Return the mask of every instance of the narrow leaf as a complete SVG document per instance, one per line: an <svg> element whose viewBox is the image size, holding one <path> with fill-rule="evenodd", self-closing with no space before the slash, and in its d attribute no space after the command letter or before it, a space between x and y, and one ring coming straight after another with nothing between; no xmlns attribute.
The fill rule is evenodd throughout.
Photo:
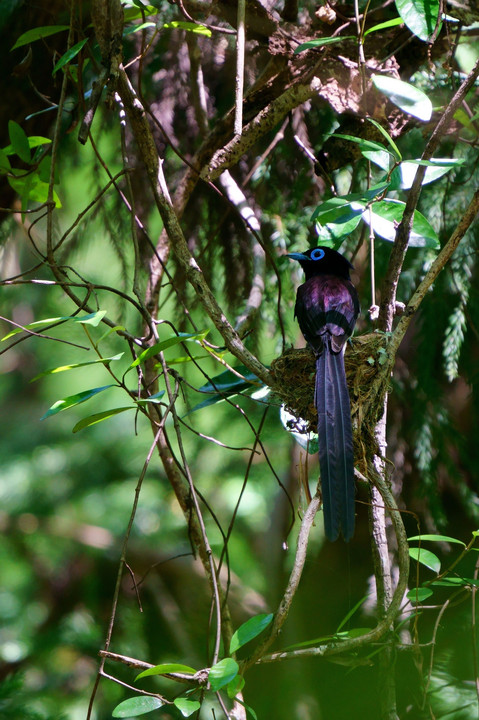
<svg viewBox="0 0 479 720"><path fill-rule="evenodd" d="M316 48L345 41L356 40L356 36L338 36L336 37L320 38L308 41L299 45L294 51L294 54L297 54L311 48Z"/></svg>
<svg viewBox="0 0 479 720"><path fill-rule="evenodd" d="M156 27L156 23L152 22L145 22L138 25L134 25L124 30L123 35L125 37L148 28L151 27Z"/></svg>
<svg viewBox="0 0 479 720"><path fill-rule="evenodd" d="M378 142L369 140L362 138L349 135L347 134L335 133L329 137L345 139L351 142L357 143L362 150L388 150L385 146Z"/></svg>
<svg viewBox="0 0 479 720"><path fill-rule="evenodd" d="M408 542L415 541L421 541L443 542L459 544L466 548L465 543L458 539L449 536L434 534L426 534L424 535L420 535L408 538Z"/></svg>
<svg viewBox="0 0 479 720"><path fill-rule="evenodd" d="M407 83L392 77L381 75L372 75L373 85L403 111L423 121L430 120L432 113L432 104L428 96L418 89Z"/></svg>
<svg viewBox="0 0 479 720"><path fill-rule="evenodd" d="M29 164L31 160L31 153L27 135L19 124L12 120L8 120L8 129L10 142L13 149L20 159Z"/></svg>
<svg viewBox="0 0 479 720"><path fill-rule="evenodd" d="M173 701L175 706L179 709L181 713L184 717L188 717L201 708L201 703L195 700L190 700L183 698L177 698Z"/></svg>
<svg viewBox="0 0 479 720"><path fill-rule="evenodd" d="M97 326L101 320L106 315L106 311L101 310L84 316L62 316L35 321L26 325L21 328L16 328L1 339L3 341L25 330L35 330L35 331L51 324L55 324L61 322L71 321Z"/></svg>
<svg viewBox="0 0 479 720"><path fill-rule="evenodd" d="M68 409L84 402L101 392L115 385L111 384L109 385L90 389L62 399L55 402L49 409L40 419L43 420L64 410Z"/></svg>
<svg viewBox="0 0 479 720"><path fill-rule="evenodd" d="M34 28L22 34L17 40L11 50L12 50L40 39L69 29L69 26L65 25L59 26L45 26Z"/></svg>
<svg viewBox="0 0 479 720"><path fill-rule="evenodd" d="M219 690L235 678L239 671L239 667L235 660L231 658L224 658L210 669L208 677L212 690L215 692Z"/></svg>
<svg viewBox="0 0 479 720"><path fill-rule="evenodd" d="M161 341L143 351L130 365L129 370L144 362L149 358L176 344L190 340L203 339L206 335L208 331L203 331L196 333L180 333L179 335L175 335L163 341Z"/></svg>
<svg viewBox="0 0 479 720"><path fill-rule="evenodd" d="M230 652L233 653L260 634L271 622L273 618L273 613L268 614L260 614L251 618L241 625L234 633L231 639L230 648Z"/></svg>
<svg viewBox="0 0 479 720"><path fill-rule="evenodd" d="M124 406L126 407L115 408L99 413L94 414L84 418L75 425L72 432L75 433L85 428L96 424L113 416L136 408L133 406Z"/></svg>
<svg viewBox="0 0 479 720"><path fill-rule="evenodd" d="M390 167L390 161L391 155L386 150L380 151L373 151L363 150L362 153L363 156L378 166L387 173Z"/></svg>
<svg viewBox="0 0 479 720"><path fill-rule="evenodd" d="M160 403L162 397L164 396L165 392L166 391L162 390L158 392L150 396L151 397L137 399L136 402L139 406L140 405L148 403L152 403L156 404Z"/></svg>
<svg viewBox="0 0 479 720"><path fill-rule="evenodd" d="M161 707L164 703L158 698L150 696L137 696L128 699L122 702L113 709L112 716L115 718L125 718L136 717L140 715L148 713Z"/></svg>
<svg viewBox="0 0 479 720"><path fill-rule="evenodd" d="M88 41L88 38L84 38L84 39L77 43L66 51L58 61L53 68L52 75L55 75L58 70L59 70L69 63L73 58L77 56Z"/></svg>
<svg viewBox="0 0 479 720"><path fill-rule="evenodd" d="M401 17L398 17L378 24L370 28L364 33L364 38L371 33L375 32L392 27L398 26L404 22Z"/></svg>
<svg viewBox="0 0 479 720"><path fill-rule="evenodd" d="M411 558L412 558L426 567L437 573L440 573L441 564L439 559L436 555L429 551L422 548L409 548L409 554Z"/></svg>
<svg viewBox="0 0 479 720"><path fill-rule="evenodd" d="M402 156L396 144L385 128L379 123L372 118L368 117L366 119L377 128L384 137L391 148L394 154L398 160L402 160Z"/></svg>
<svg viewBox="0 0 479 720"><path fill-rule="evenodd" d="M102 364L107 365L111 362L119 360L124 354L123 352L114 356L106 358L101 358L91 361L60 366L46 370L32 378L29 382L33 382L44 376L55 374L62 372L67 371L78 368L96 364Z"/></svg>
<svg viewBox="0 0 479 720"><path fill-rule="evenodd" d="M150 676L161 675L172 673L188 673L193 675L197 672L194 668L182 664L172 663L166 664L160 664L141 672L141 673L136 676L135 680Z"/></svg>
<svg viewBox="0 0 479 720"><path fill-rule="evenodd" d="M212 35L211 30L205 26L200 24L184 21L173 21L163 24L164 29L180 29L184 30L209 37Z"/></svg>

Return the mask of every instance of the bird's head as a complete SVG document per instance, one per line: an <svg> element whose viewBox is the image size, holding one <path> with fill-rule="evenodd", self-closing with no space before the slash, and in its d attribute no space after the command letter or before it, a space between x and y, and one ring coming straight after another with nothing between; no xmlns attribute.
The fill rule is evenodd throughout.
<svg viewBox="0 0 479 720"><path fill-rule="evenodd" d="M319 246L301 253L297 252L287 254L287 257L298 261L303 269L307 279L316 275L323 274L330 274L349 279L350 269L353 267L345 257L338 252L328 247Z"/></svg>

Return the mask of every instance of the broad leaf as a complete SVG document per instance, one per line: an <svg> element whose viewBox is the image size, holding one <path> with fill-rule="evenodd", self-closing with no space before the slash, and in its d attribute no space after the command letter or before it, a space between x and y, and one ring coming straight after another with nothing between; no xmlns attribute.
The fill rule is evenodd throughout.
<svg viewBox="0 0 479 720"><path fill-rule="evenodd" d="M409 548L409 553L410 557L436 573L440 573L441 564L439 559L436 555L429 551L422 548L417 548Z"/></svg>
<svg viewBox="0 0 479 720"><path fill-rule="evenodd" d="M69 396L60 400L56 401L40 419L42 420L53 415L82 403L88 400L103 391L114 386L113 384L94 388Z"/></svg>
<svg viewBox="0 0 479 720"><path fill-rule="evenodd" d="M69 29L69 26L65 25L59 26L45 26L34 28L22 34L17 40L12 48L12 50L40 39Z"/></svg>
<svg viewBox="0 0 479 720"><path fill-rule="evenodd" d="M356 40L356 36L338 36L336 37L320 38L308 41L299 45L294 51L294 55L299 53L312 48L316 48L332 44L340 43L346 41L352 40Z"/></svg>
<svg viewBox="0 0 479 720"><path fill-rule="evenodd" d="M230 648L230 652L233 653L251 640L258 636L271 622L273 618L273 613L268 614L260 614L251 618L244 623L236 630L231 639Z"/></svg>
<svg viewBox="0 0 479 720"><path fill-rule="evenodd" d="M307 431L308 424L304 420L293 415L282 404L280 411L280 418L284 428L287 432L291 433L300 446L310 454L317 454L318 450L318 435Z"/></svg>
<svg viewBox="0 0 479 720"><path fill-rule="evenodd" d="M194 675L197 671L193 668L182 664L174 663L169 663L167 664L160 664L141 672L141 673L136 676L135 680L150 676L161 675L172 673L186 673Z"/></svg>
<svg viewBox="0 0 479 720"><path fill-rule="evenodd" d="M211 687L212 690L216 692L229 683L235 678L239 671L239 667L235 660L231 658L224 658L211 668L208 676Z"/></svg>
<svg viewBox="0 0 479 720"><path fill-rule="evenodd" d="M124 412L129 410L133 410L136 408L133 406L124 406L126 407L115 408L105 411L91 415L83 419L76 424L73 428L72 432L75 433L87 427L89 427L105 420L113 416Z"/></svg>
<svg viewBox="0 0 479 720"><path fill-rule="evenodd" d="M385 150L377 151L369 151L365 150L367 151L362 151L362 155L367 159L375 164L379 167L386 172L388 172L390 167L390 161L391 157L390 153Z"/></svg>
<svg viewBox="0 0 479 720"><path fill-rule="evenodd" d="M415 35L422 40L427 42L434 32L439 17L440 7L440 0L395 0L397 10L404 22L412 32Z"/></svg>
<svg viewBox="0 0 479 720"><path fill-rule="evenodd" d="M179 709L181 713L184 717L188 717L201 708L201 703L195 700L190 700L183 698L177 698L173 701L175 706Z"/></svg>
<svg viewBox="0 0 479 720"><path fill-rule="evenodd" d="M66 51L62 57L58 61L53 68L52 75L55 75L58 70L59 70L69 63L72 59L76 57L88 41L88 38L84 38L84 39L77 43Z"/></svg>
<svg viewBox="0 0 479 720"><path fill-rule="evenodd" d="M11 164L8 158L8 153L6 152L6 148L4 149L0 149L0 172L9 172L11 169ZM13 153L13 148L12 151Z"/></svg>
<svg viewBox="0 0 479 720"><path fill-rule="evenodd" d="M422 184L424 185L432 182L441 177L455 167L458 167L463 164L464 160L446 159L438 159L440 158L429 161ZM394 173L399 173L400 177L400 187L404 189L410 189L415 177L418 165L423 164L423 161L405 161L401 163L399 167L395 169Z"/></svg>
<svg viewBox="0 0 479 720"><path fill-rule="evenodd" d="M27 135L19 124L12 120L8 120L8 129L10 142L13 149L20 159L29 164L31 160L31 153Z"/></svg>
<svg viewBox="0 0 479 720"><path fill-rule="evenodd" d="M395 78L383 75L373 75L372 80L375 87L386 96L403 111L423 121L430 120L432 113L432 104L428 96L421 91L409 84Z"/></svg>
<svg viewBox="0 0 479 720"><path fill-rule="evenodd" d="M363 206L386 191L389 186L389 182L383 182L368 189L363 192L348 194L343 196L330 198L325 202L320 204L313 213L311 219L320 221L322 223L324 219L324 215L341 207L349 205L354 201L359 201ZM325 221L330 221L327 217ZM380 147L384 150L383 146L378 146Z"/></svg>
<svg viewBox="0 0 479 720"><path fill-rule="evenodd" d="M416 603L423 602L427 599L433 595L433 591L428 588L414 588L409 591L406 596L412 603Z"/></svg>
<svg viewBox="0 0 479 720"><path fill-rule="evenodd" d="M150 696L135 696L122 702L113 709L112 716L115 718L126 718L135 717L152 711L162 707L164 703L158 698Z"/></svg>
<svg viewBox="0 0 479 720"><path fill-rule="evenodd" d="M227 691L228 697L233 698L243 689L245 685L245 681L243 675L237 675L234 679L229 682L227 686Z"/></svg>
<svg viewBox="0 0 479 720"><path fill-rule="evenodd" d="M51 139L41 136L27 136L29 149L33 149L46 144L51 144ZM15 154L15 151L12 144L10 144L3 149L3 151L6 155L10 155Z"/></svg>
<svg viewBox="0 0 479 720"><path fill-rule="evenodd" d="M364 210L363 219L368 225L371 222L374 232L384 239L390 242L394 242L396 235L397 226L401 221L406 203L394 200L383 200L372 205L370 209ZM419 211L415 211L414 215L413 226L410 236L409 243L410 247L427 247L433 249L438 249L440 245L438 237L435 231L427 220Z"/></svg>
<svg viewBox="0 0 479 720"><path fill-rule="evenodd" d="M8 181L11 187L22 199L22 209L25 209L30 201L39 203L43 203L48 200L49 186L47 182L41 180L37 173L30 173L15 177L8 176ZM53 200L57 208L61 208L61 203L57 193L53 190Z"/></svg>

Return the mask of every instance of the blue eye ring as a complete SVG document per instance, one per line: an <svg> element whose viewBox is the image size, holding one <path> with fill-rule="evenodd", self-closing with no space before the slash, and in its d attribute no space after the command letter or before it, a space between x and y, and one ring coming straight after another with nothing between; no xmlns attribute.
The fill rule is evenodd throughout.
<svg viewBox="0 0 479 720"><path fill-rule="evenodd" d="M310 256L311 260L316 261L320 260L324 258L325 254L324 250L320 248L316 248L311 252Z"/></svg>

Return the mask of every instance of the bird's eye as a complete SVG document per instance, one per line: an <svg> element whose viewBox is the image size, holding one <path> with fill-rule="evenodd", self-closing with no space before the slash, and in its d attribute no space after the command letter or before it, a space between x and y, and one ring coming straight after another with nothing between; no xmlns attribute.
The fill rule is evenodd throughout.
<svg viewBox="0 0 479 720"><path fill-rule="evenodd" d="M320 260L325 256L325 253L323 249L317 248L311 252L310 258L315 261Z"/></svg>

